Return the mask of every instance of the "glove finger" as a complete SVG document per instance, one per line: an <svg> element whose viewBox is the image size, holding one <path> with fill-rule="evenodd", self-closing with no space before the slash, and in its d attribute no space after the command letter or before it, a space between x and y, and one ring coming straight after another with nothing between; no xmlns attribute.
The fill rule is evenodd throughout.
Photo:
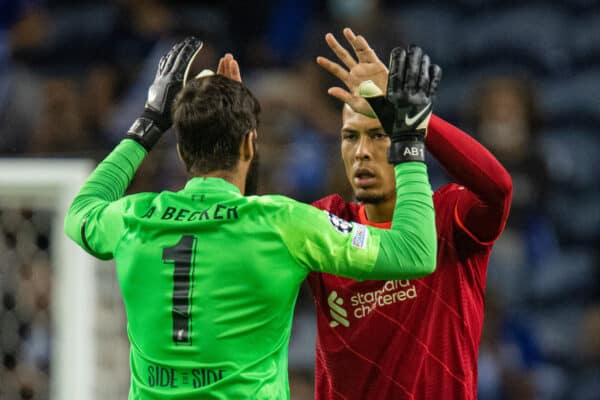
<svg viewBox="0 0 600 400"><path fill-rule="evenodd" d="M166 54L162 56L159 63L159 67L157 73L157 75L161 74L167 70L169 64L171 59L175 56L178 50L183 44L183 42L179 42L174 45L171 48Z"/></svg>
<svg viewBox="0 0 600 400"><path fill-rule="evenodd" d="M202 41L195 39L193 39L183 46L176 58L175 58L172 69L177 75L178 80L183 78L184 72L188 72L190 67L199 51L200 51L203 45Z"/></svg>
<svg viewBox="0 0 600 400"><path fill-rule="evenodd" d="M430 81L428 93L428 97L430 97L430 98L434 96L440 81L441 81L442 75L442 70L440 66L436 64L432 64L429 68Z"/></svg>
<svg viewBox="0 0 600 400"><path fill-rule="evenodd" d="M179 54L182 47L184 46L188 43L188 39L184 39L186 40L180 42L173 46L167 56L167 59L164 66L164 72L171 71L172 69L173 64L176 58Z"/></svg>
<svg viewBox="0 0 600 400"><path fill-rule="evenodd" d="M406 65L406 73L405 81L404 90L409 93L414 93L416 90L419 77L419 70L421 65L421 61L423 54L421 47L411 45L408 51Z"/></svg>
<svg viewBox="0 0 600 400"><path fill-rule="evenodd" d="M172 70L176 70L181 68L185 68L189 62L191 62L197 53L201 49L203 42L194 38L190 38L190 40L184 44L175 58L173 65Z"/></svg>
<svg viewBox="0 0 600 400"><path fill-rule="evenodd" d="M164 55L160 59L157 71L157 76L161 74L164 69L168 56L168 54Z"/></svg>
<svg viewBox="0 0 600 400"><path fill-rule="evenodd" d="M404 77L405 73L406 61L407 54L405 49L397 47L392 50L390 57L387 93L387 96L390 97L395 93L401 91L404 85Z"/></svg>
<svg viewBox="0 0 600 400"><path fill-rule="evenodd" d="M184 42L184 44L179 50L173 59L173 63L171 66L171 71L175 72L177 69L181 68L182 61L186 61L190 58L193 53L195 49L194 47L195 41L189 38Z"/></svg>
<svg viewBox="0 0 600 400"><path fill-rule="evenodd" d="M430 62L430 57L425 53L422 58L420 68L419 79L417 89L418 92L422 92L423 94L428 95L430 87L430 78L429 71L431 63Z"/></svg>

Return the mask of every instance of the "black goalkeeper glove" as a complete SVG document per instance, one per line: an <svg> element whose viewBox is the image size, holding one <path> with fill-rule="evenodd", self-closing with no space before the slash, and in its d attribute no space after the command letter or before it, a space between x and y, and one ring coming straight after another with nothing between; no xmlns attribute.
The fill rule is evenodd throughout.
<svg viewBox="0 0 600 400"><path fill-rule="evenodd" d="M390 58L387 92L386 97L370 80L360 84L360 93L367 100L391 139L391 144L388 155L388 161L392 164L396 164L409 161L425 161L425 139L427 126L432 112L432 100L442 75L441 68L437 65L431 65L429 56L424 54L420 47L412 46L407 50L398 47L393 49Z"/></svg>
<svg viewBox="0 0 600 400"><path fill-rule="evenodd" d="M202 47L203 42L193 37L189 37L173 46L169 52L161 58L154 81L149 89L144 111L128 130L127 137L136 140L149 151L160 138L164 132L172 126L171 108L175 97L182 87L184 78L188 67Z"/></svg>

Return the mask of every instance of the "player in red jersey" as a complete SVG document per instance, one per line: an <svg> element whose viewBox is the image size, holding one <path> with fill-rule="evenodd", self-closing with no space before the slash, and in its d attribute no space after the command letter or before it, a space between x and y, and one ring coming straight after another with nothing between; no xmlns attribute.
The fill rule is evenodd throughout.
<svg viewBox="0 0 600 400"><path fill-rule="evenodd" d="M316 400L349 399L444 399L476 399L478 349L482 330L487 266L492 246L503 230L508 216L512 192L512 182L508 173L489 151L464 132L434 115L429 121L426 148L447 170L456 182L444 186L434 193L438 242L437 270L432 274L422 279L391 281L356 281L326 274L310 274L309 283L316 300L318 317L315 382ZM387 161L387 151L390 141L378 120L361 115L344 105L341 150L347 176L358 201L347 203L336 193L317 201L314 205L349 220L380 227L389 227L395 200L393 169ZM332 88L329 93L364 113L366 102L356 95L360 83L369 79L385 90L388 71L363 38L346 29L344 33L354 52L356 59L329 34L325 38L341 63L337 64L323 57L318 58L319 64L344 82L348 89Z"/></svg>

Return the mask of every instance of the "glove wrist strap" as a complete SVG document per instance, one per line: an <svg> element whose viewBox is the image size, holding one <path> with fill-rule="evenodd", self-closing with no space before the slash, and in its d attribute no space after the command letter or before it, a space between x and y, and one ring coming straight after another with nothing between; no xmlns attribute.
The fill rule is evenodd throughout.
<svg viewBox="0 0 600 400"><path fill-rule="evenodd" d="M137 118L127 132L127 137L137 141L139 143L149 152L160 138L165 131L157 125L156 121L143 115L141 117Z"/></svg>
<svg viewBox="0 0 600 400"><path fill-rule="evenodd" d="M404 136L393 136L391 139L391 143L388 154L388 162L394 165L406 162L425 162L425 149L424 138L422 135L408 136L402 135Z"/></svg>

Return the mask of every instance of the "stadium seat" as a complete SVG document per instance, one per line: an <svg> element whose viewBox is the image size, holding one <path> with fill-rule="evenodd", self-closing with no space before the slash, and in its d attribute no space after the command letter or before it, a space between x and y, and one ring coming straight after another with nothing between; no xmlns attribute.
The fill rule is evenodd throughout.
<svg viewBox="0 0 600 400"><path fill-rule="evenodd" d="M227 38L231 31L227 17L224 12L217 7L203 4L205 2L190 2L175 9L175 16L179 30L189 32L194 32L212 45L215 46L222 43L223 39L216 38Z"/></svg>
<svg viewBox="0 0 600 400"><path fill-rule="evenodd" d="M555 221L561 241L566 244L573 244L592 245L598 240L600 233L600 209L598 206L600 203L600 194L598 191L586 194L562 189L556 189L558 190L549 197L549 211L553 220Z"/></svg>
<svg viewBox="0 0 600 400"><path fill-rule="evenodd" d="M584 400L597 400L600 392L600 367L596 364L583 369L571 380L572 386L570 392L573 399Z"/></svg>
<svg viewBox="0 0 600 400"><path fill-rule="evenodd" d="M452 42L451 40L456 29L456 20L457 16L451 8L438 5L416 5L407 7L405 6L397 8L394 12L394 20L398 21L402 33L406 42L416 44L423 48L431 57L434 62L440 65L444 68L448 68L456 63L457 47L460 43Z"/></svg>
<svg viewBox="0 0 600 400"><path fill-rule="evenodd" d="M79 7L66 7L54 10L52 14L55 16L55 24L54 28L55 40L60 42L67 41L76 35L83 39L92 40L102 38L111 34L116 22L118 10L115 6L98 4L94 5L89 4Z"/></svg>
<svg viewBox="0 0 600 400"><path fill-rule="evenodd" d="M439 86L434 108L441 115L447 117L454 117L458 120L465 116L465 111L469 110L474 104L476 91L482 83L494 78L503 78L507 77L519 79L523 79L528 81L533 78L532 73L525 67L508 61L507 63L482 66L471 68L466 67L454 68L444 68L442 81Z"/></svg>
<svg viewBox="0 0 600 400"><path fill-rule="evenodd" d="M563 0L553 0L553 4L554 3L562 7L564 7L565 11L569 11L575 13L583 15L587 14L591 12L600 10L600 0L571 0L567 1Z"/></svg>
<svg viewBox="0 0 600 400"><path fill-rule="evenodd" d="M597 131L566 127L549 131L544 131L541 140L541 149L549 175L550 181L565 188L566 187L577 190L584 191L594 187L598 181L600 174L600 139Z"/></svg>
<svg viewBox="0 0 600 400"><path fill-rule="evenodd" d="M572 28L571 32L572 38L570 42L572 46L570 50L572 59L576 66L584 68L590 65L600 65L600 24L597 23L600 19L600 10L592 14L579 17L572 17Z"/></svg>
<svg viewBox="0 0 600 400"><path fill-rule="evenodd" d="M568 369L565 367L550 363L542 362L534 368L532 373L535 384L537 398L547 400L561 400L567 398L577 398L575 397L571 397L569 392Z"/></svg>
<svg viewBox="0 0 600 400"><path fill-rule="evenodd" d="M586 294L594 289L596 285L595 279L591 279L595 274L594 256L588 249L575 248L566 250L547 258L543 267L543 272L531 274L530 289L531 300L549 305L557 302L560 303L566 298L576 299L578 295L583 298Z"/></svg>
<svg viewBox="0 0 600 400"><path fill-rule="evenodd" d="M574 339L574 332L578 331L582 320L583 310L579 305L573 304L563 299L562 305L550 308L539 309L529 314L528 319L534 327L532 331L535 335L537 344L547 360L562 363L570 363L577 354L578 341Z"/></svg>
<svg viewBox="0 0 600 400"><path fill-rule="evenodd" d="M597 131L597 125L600 121L600 90L598 90L598 80L600 76L600 65L567 78L559 79L549 79L540 82L540 104L545 117L545 122L550 126L555 127L587 126Z"/></svg>
<svg viewBox="0 0 600 400"><path fill-rule="evenodd" d="M452 118L456 118L461 116L470 103L470 97L472 93L473 83L474 78L460 74L456 69L447 71L446 68L443 73L444 75L437 91L434 107L434 113L438 114L445 119Z"/></svg>
<svg viewBox="0 0 600 400"><path fill-rule="evenodd" d="M526 299L527 293L526 285L528 281L528 277L531 267L527 259L526 240L521 232L508 226L494 245L494 250L491 254L487 276L487 287L498 295L506 305L520 304Z"/></svg>
<svg viewBox="0 0 600 400"><path fill-rule="evenodd" d="M489 12L467 21L462 24L463 51L463 65L478 66L490 65L509 62L529 67L541 73L551 74L559 72L567 66L569 61L565 43L566 39L565 34L567 19L557 8L545 6L524 6L497 12Z"/></svg>
<svg viewBox="0 0 600 400"><path fill-rule="evenodd" d="M460 8L462 12L479 12L482 10L488 11L492 9L496 10L509 8L512 6L511 2L504 0L455 0L450 3L453 3Z"/></svg>

